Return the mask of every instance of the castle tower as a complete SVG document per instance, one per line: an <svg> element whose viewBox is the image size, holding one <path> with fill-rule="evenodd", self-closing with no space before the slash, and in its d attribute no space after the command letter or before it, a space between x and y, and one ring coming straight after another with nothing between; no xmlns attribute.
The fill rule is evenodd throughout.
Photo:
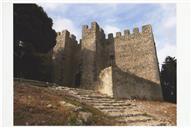
<svg viewBox="0 0 191 128"><path fill-rule="evenodd" d="M82 65L81 69L82 74L81 79L81 87L83 88L90 89L94 88L92 86L93 83L96 79L96 72L95 74L96 68L96 59L95 61L96 55L96 32L98 31L99 27L96 22L94 22L91 24L91 28L88 28L88 25L84 25L82 29L82 41L81 45L82 59Z"/></svg>
<svg viewBox="0 0 191 128"><path fill-rule="evenodd" d="M152 30L151 25L146 25L142 27L142 33L141 31L140 33L138 28L134 28L132 33L131 35L129 30L125 30L123 35L119 32L116 33L116 36L114 41L115 59L116 64L121 70L125 72L129 72L137 76L156 83L160 85L159 70L157 57L156 52L155 44Z"/></svg>
<svg viewBox="0 0 191 128"><path fill-rule="evenodd" d="M78 67L77 65L78 63L78 59L76 59L77 55L76 55L79 50L79 45L77 44L76 37L72 34L70 34L67 30L63 30L65 31L59 32L57 34L57 43L53 50L53 54L54 70L54 82L59 84L62 85L67 85L74 86L75 82L75 74Z"/></svg>
<svg viewBox="0 0 191 128"><path fill-rule="evenodd" d="M90 89L94 89L95 85L94 84L97 80L99 73L99 72L103 66L104 61L102 59L101 54L103 53L104 47L103 48L104 44L105 36L103 29L100 28L96 22L92 22L91 24L91 28L87 28L89 27L86 25L83 26L82 33L81 53L82 55L82 66L81 87L83 88Z"/></svg>
<svg viewBox="0 0 191 128"><path fill-rule="evenodd" d="M102 70L99 76L99 83L97 88L99 92L104 93L110 96L118 98L125 98L132 99L136 98L141 99L158 100L162 100L162 91L160 83L159 71L159 67L157 57L155 44L152 30L151 25L146 25L142 27L142 32L139 32L139 28L134 28L131 34L129 30L125 30L123 35L121 32L117 32L115 37L111 34L108 35L108 39L106 39L104 47L105 51L104 50L105 56L102 53L103 60L106 61L105 69Z"/></svg>

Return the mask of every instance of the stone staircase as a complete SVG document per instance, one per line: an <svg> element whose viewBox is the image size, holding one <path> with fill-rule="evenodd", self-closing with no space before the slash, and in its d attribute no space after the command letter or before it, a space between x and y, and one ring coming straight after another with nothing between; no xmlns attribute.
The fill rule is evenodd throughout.
<svg viewBox="0 0 191 128"><path fill-rule="evenodd" d="M73 97L82 102L92 106L92 107L96 108L116 121L116 125L123 126L160 126L169 125L168 122L163 121L152 115L146 113L141 111L139 108L139 106L132 100L126 100L122 99L122 100L112 98L105 95L92 90L87 90L74 88L70 88L61 86L57 86L53 87L49 87L54 90L59 90L68 95Z"/></svg>

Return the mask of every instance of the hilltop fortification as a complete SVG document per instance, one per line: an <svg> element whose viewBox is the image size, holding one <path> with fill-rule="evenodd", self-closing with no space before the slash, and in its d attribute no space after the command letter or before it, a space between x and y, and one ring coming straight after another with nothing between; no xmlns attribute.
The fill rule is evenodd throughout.
<svg viewBox="0 0 191 128"><path fill-rule="evenodd" d="M113 34L108 34L108 38L105 37L104 31L96 22L92 22L90 27L87 25L83 25L82 30L82 38L78 44L74 35L70 35L69 31L64 31L58 34L57 39L57 43L53 51L54 51L53 57L55 66L54 73L55 73L55 77L54 81L64 86L71 85L74 87L78 87L88 89L92 89L108 95L112 97L121 98L136 98L156 100L162 100L162 92L160 83L158 62L156 52L155 44L151 25L146 25L142 27L142 31L139 31L139 28L134 28L132 33L130 33L130 30L124 30L123 34L118 31L114 37Z"/></svg>

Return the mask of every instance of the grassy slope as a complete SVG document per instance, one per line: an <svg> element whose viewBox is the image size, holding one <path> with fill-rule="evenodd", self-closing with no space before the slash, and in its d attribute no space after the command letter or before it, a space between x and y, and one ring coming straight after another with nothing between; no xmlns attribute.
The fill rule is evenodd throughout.
<svg viewBox="0 0 191 128"><path fill-rule="evenodd" d="M14 125L112 125L112 121L107 117L101 113L96 109L92 108L89 106L85 105L66 97L65 95L58 91L54 92L48 89L48 88L32 86L31 85L30 83L21 83L15 82L14 85ZM83 124L79 124L78 119L78 112L74 112L72 108L60 105L58 101L63 101L63 100L82 107L82 111L92 112L93 116L90 120L86 122L81 123ZM46 107L50 104L53 105L50 107Z"/></svg>

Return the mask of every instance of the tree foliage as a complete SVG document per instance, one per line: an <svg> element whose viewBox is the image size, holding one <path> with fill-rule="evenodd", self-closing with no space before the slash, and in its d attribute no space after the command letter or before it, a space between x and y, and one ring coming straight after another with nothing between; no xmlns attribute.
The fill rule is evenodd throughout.
<svg viewBox="0 0 191 128"><path fill-rule="evenodd" d="M20 44L17 42L21 41L25 43L22 45L26 46L24 47L31 46L38 52L45 53L47 52L55 45L56 41L56 32L52 28L53 23L51 18L49 18L42 8L35 4L14 4L14 45L17 46Z"/></svg>
<svg viewBox="0 0 191 128"><path fill-rule="evenodd" d="M163 94L164 100L172 102L175 102L176 104L176 81L177 83L176 76L176 67L177 63L175 57L173 57L167 56L164 63L162 64L161 73L161 83L163 91Z"/></svg>
<svg viewBox="0 0 191 128"><path fill-rule="evenodd" d="M44 12L43 8L35 4L14 4L14 76L17 77L21 77L40 80L49 81L51 80L51 64L52 66L51 57L51 50L54 46L56 43L56 32L52 28L53 22L52 24L52 19L47 16L46 12Z"/></svg>

